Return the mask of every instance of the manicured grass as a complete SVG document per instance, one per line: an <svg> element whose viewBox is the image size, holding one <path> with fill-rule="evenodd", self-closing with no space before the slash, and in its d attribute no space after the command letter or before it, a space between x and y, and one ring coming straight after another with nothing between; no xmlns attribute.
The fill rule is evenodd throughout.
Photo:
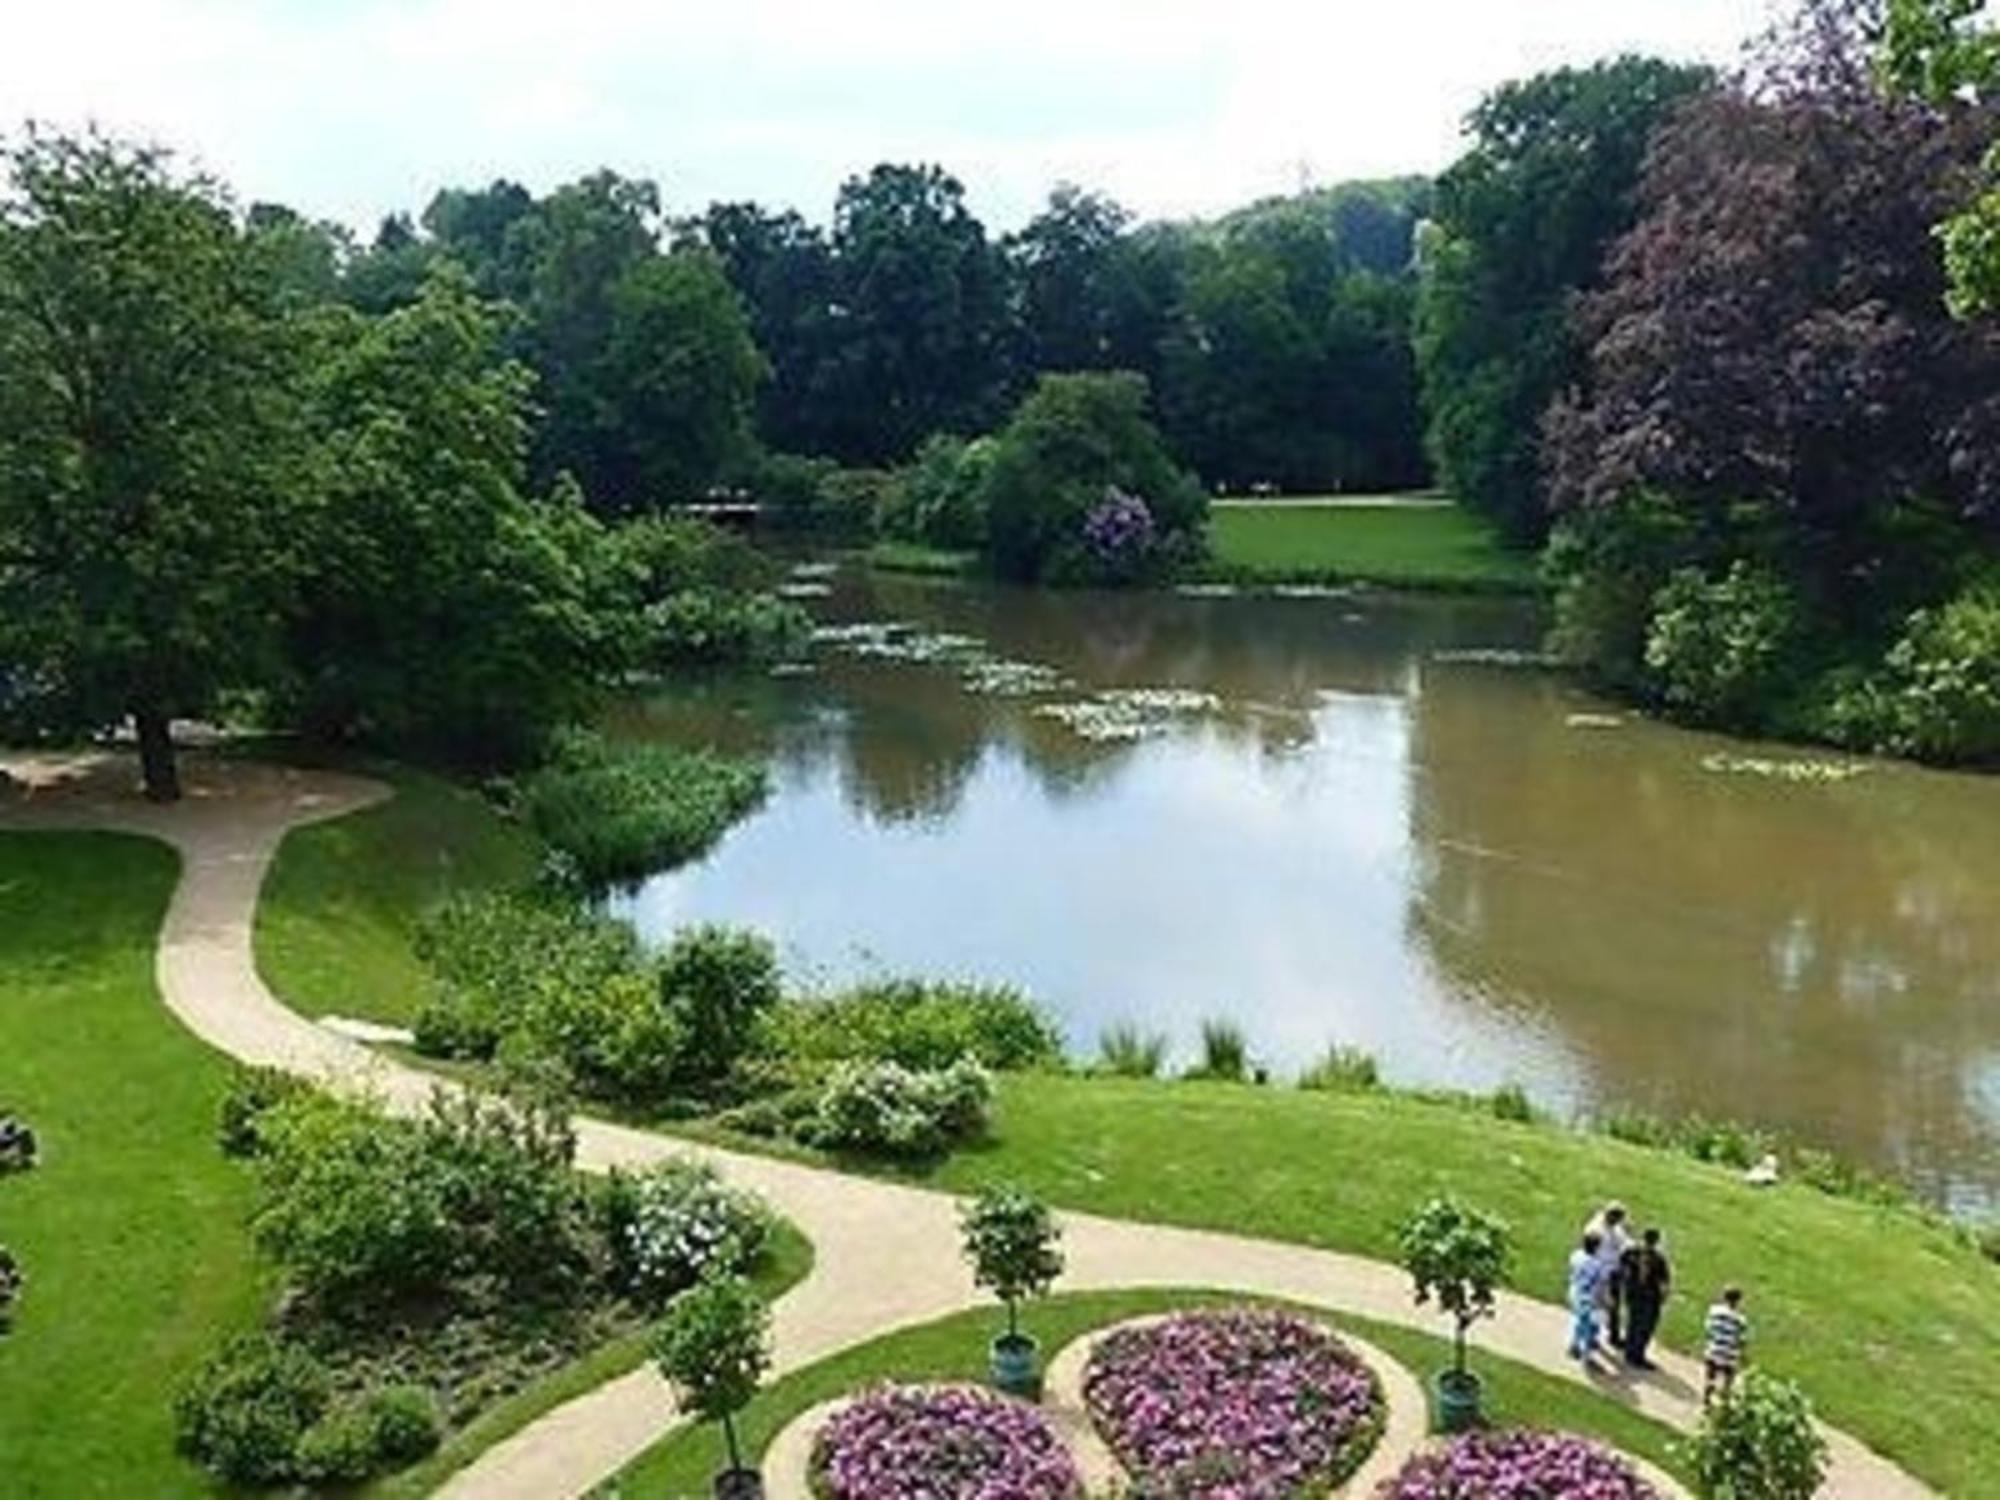
<svg viewBox="0 0 2000 1500"><path fill-rule="evenodd" d="M738 1424L747 1451L759 1454L790 1421L813 1406L887 1379L899 1382L985 1381L986 1343L1000 1325L997 1311L981 1309L883 1336L776 1381L753 1402ZM1509 1362L1475 1355L1475 1366L1486 1381L1487 1411L1496 1424L1556 1427L1593 1436L1672 1468L1668 1431L1566 1382ZM1152 1291L1057 1296L1029 1308L1025 1320L1050 1358L1066 1343L1095 1329L1131 1318L1173 1309L1243 1301L1211 1292ZM703 1494L720 1463L721 1440L711 1426L678 1428L618 1476L613 1494L628 1496ZM1420 1377L1449 1359L1444 1341L1337 1316L1328 1320L1378 1345Z"/></svg>
<svg viewBox="0 0 2000 1500"><path fill-rule="evenodd" d="M651 1329L637 1330L607 1344L484 1413L452 1437L432 1458L370 1485L365 1492L376 1500L401 1500L426 1495L484 1451L517 1432L552 1409L634 1369L648 1358ZM750 1280L766 1298L775 1299L810 1273L813 1259L812 1245L791 1224L780 1222L769 1253Z"/></svg>
<svg viewBox="0 0 2000 1500"><path fill-rule="evenodd" d="M229 1066L180 1027L157 997L153 979L154 938L178 870L174 854L152 841L107 834L0 834L0 1105L26 1117L43 1140L42 1166L0 1180L0 1235L22 1260L29 1281L13 1334L0 1340L0 1491L11 1497L170 1497L214 1494L208 1478L173 1452L171 1398L186 1374L228 1331L254 1323L267 1292L244 1227L251 1182L215 1146L216 1111Z"/></svg>
<svg viewBox="0 0 2000 1500"><path fill-rule="evenodd" d="M880 541L869 547L862 556L870 567L887 571L936 576L962 576L971 572L977 563L977 553L936 548L920 544L896 541Z"/></svg>
<svg viewBox="0 0 2000 1500"><path fill-rule="evenodd" d="M1447 1189L1510 1219L1520 1248L1511 1283L1528 1294L1560 1302L1564 1259L1588 1212L1613 1197L1627 1202L1639 1222L1664 1228L1680 1287L1664 1325L1666 1343L1696 1353L1700 1313L1727 1280L1747 1286L1755 1355L1765 1366L1800 1379L1826 1416L1947 1492L1974 1496L2000 1469L2000 1269L1916 1214L1829 1197L1801 1184L1753 1190L1728 1171L1662 1152L1542 1125L1511 1124L1474 1112L1382 1094L1331 1094L1238 1085L1019 1075L1002 1081L992 1143L949 1160L935 1179L960 1191L999 1179L1026 1184L1061 1205L1117 1216L1199 1226L1393 1258L1395 1224L1424 1194Z"/></svg>
<svg viewBox="0 0 2000 1500"><path fill-rule="evenodd" d="M478 793L423 771L371 763L355 769L391 782L396 794L386 802L349 816L295 830L286 837L264 887L255 930L257 964L266 982L292 1006L310 1017L330 1013L394 1024L407 1024L421 1004L427 977L410 948L415 921L429 906L455 892L512 885L529 876L534 865L534 840L523 828L501 818Z"/></svg>
<svg viewBox="0 0 2000 1500"><path fill-rule="evenodd" d="M1364 582L1393 586L1474 591L1529 591L1538 586L1534 558L1503 547L1483 520L1459 507L1387 503L1375 506L1277 502L1213 508L1208 525L1214 572L1218 577L1246 582Z"/></svg>

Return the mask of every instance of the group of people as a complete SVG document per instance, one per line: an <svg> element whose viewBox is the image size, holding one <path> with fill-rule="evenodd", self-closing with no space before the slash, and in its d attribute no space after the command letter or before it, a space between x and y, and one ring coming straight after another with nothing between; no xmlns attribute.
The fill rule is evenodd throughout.
<svg viewBox="0 0 2000 1500"><path fill-rule="evenodd" d="M1650 1226L1634 1237L1625 1205L1613 1201L1591 1216L1568 1263L1568 1302L1572 1317L1569 1356L1586 1364L1609 1345L1634 1370L1656 1369L1649 1352L1674 1281L1671 1263L1663 1248L1661 1230ZM1742 1288L1730 1284L1708 1310L1704 1326L1704 1407L1728 1396L1747 1357L1749 1329Z"/></svg>
<svg viewBox="0 0 2000 1500"><path fill-rule="evenodd" d="M35 1166L39 1157L39 1145L34 1129L12 1114L0 1114L0 1174L26 1170ZM0 1245L0 1336L9 1331L26 1279L15 1256L5 1245Z"/></svg>

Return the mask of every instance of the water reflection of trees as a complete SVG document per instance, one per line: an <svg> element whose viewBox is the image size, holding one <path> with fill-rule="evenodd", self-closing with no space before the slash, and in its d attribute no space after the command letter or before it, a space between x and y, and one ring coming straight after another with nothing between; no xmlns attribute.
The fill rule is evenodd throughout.
<svg viewBox="0 0 2000 1500"><path fill-rule="evenodd" d="M1613 732L1569 728L1558 688L1525 691L1521 679L1481 669L1437 669L1413 706L1413 836L1417 858L1409 924L1460 993L1522 1002L1555 1025L1593 1065L1603 1098L1656 1108L1755 1117L1907 1169L1929 1163L2000 1186L1990 1153L2000 1129L1976 1071L2000 1046L2000 786L1894 768L1837 785L1779 783L1703 770L1710 742L1640 723Z"/></svg>

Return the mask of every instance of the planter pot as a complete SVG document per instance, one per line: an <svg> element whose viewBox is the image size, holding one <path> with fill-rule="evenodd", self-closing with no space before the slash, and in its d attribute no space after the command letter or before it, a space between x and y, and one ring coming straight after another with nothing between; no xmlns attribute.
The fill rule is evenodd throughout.
<svg viewBox="0 0 2000 1500"><path fill-rule="evenodd" d="M764 1500L765 1492L760 1473L752 1469L734 1469L721 1472L715 1478L713 1485L714 1500Z"/></svg>
<svg viewBox="0 0 2000 1500"><path fill-rule="evenodd" d="M1477 1375L1447 1370L1434 1376L1433 1389L1439 1430L1447 1434L1464 1432L1480 1425L1482 1384Z"/></svg>
<svg viewBox="0 0 2000 1500"><path fill-rule="evenodd" d="M992 1384L1002 1392L1012 1395L1033 1397L1038 1394L1040 1382L1038 1342L1029 1335L1003 1336L993 1340L990 1346L990 1370Z"/></svg>

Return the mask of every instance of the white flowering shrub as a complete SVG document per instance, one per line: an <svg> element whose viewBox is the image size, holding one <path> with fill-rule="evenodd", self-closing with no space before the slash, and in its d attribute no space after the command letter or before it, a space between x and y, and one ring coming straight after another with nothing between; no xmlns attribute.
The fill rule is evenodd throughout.
<svg viewBox="0 0 2000 1500"><path fill-rule="evenodd" d="M943 1069L913 1070L888 1062L851 1062L838 1065L827 1075L810 1128L814 1143L829 1147L909 1157L933 1156L985 1129L992 1093L991 1075L969 1056Z"/></svg>
<svg viewBox="0 0 2000 1500"><path fill-rule="evenodd" d="M726 1185L710 1167L689 1161L669 1161L651 1169L636 1179L632 1216L627 1227L634 1290L643 1297L660 1302L702 1279L746 1270L762 1252L772 1231L773 1214L758 1196Z"/></svg>

